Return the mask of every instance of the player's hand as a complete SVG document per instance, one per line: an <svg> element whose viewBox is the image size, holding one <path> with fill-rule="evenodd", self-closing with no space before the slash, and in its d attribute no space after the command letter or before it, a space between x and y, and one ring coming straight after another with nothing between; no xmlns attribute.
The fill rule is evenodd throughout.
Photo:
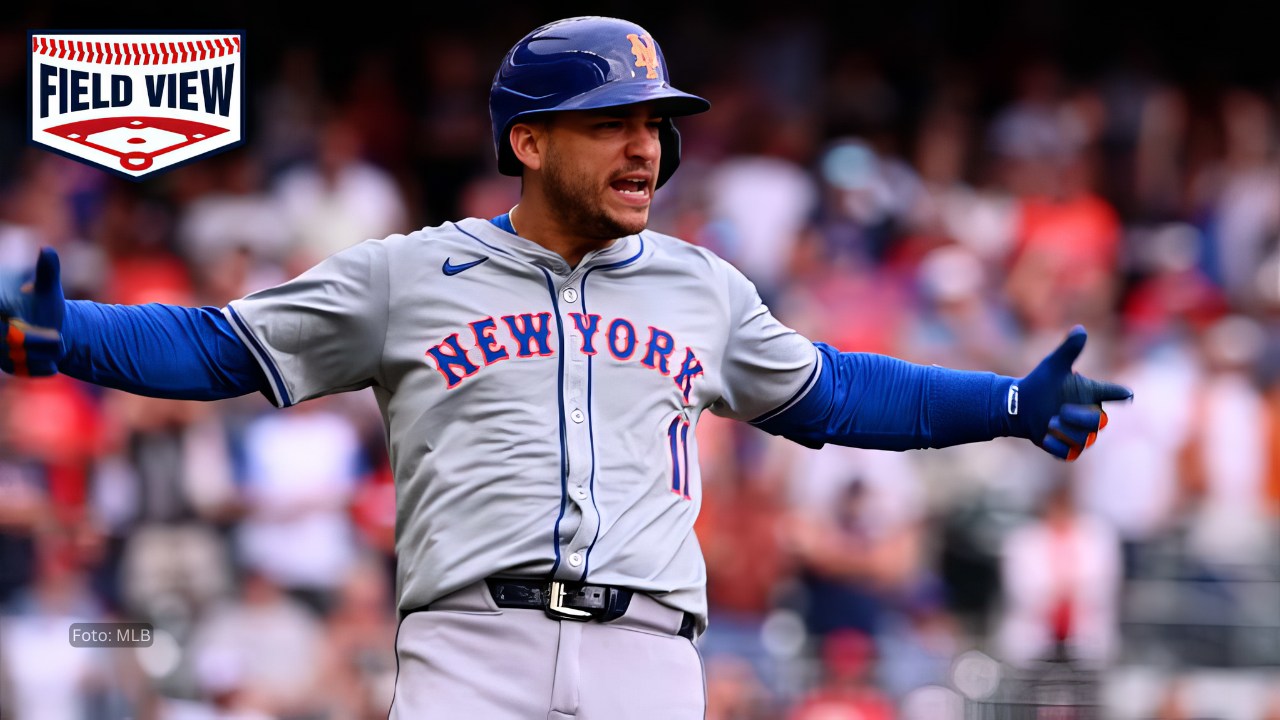
<svg viewBox="0 0 1280 720"><path fill-rule="evenodd" d="M43 248L40 253L33 278L0 280L0 370L20 376L49 376L57 373L57 363L63 355L61 336L65 306L64 294L60 279L60 267L58 255L52 248Z"/></svg>
<svg viewBox="0 0 1280 720"><path fill-rule="evenodd" d="M1107 424L1107 415L1101 403L1132 399L1132 390L1120 385L1091 379L1072 371L1072 366L1085 344L1087 335L1084 327L1077 325L1070 332L1061 345L1042 361L1030 374L1014 383L1010 391L1008 412L1013 435L1029 439L1047 452L1063 460L1072 461L1095 442L1097 435Z"/></svg>

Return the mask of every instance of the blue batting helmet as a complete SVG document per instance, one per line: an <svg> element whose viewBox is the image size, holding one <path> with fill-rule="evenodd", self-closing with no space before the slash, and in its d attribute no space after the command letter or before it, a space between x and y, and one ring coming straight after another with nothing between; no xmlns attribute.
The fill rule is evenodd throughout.
<svg viewBox="0 0 1280 720"><path fill-rule="evenodd" d="M659 132L662 154L656 184L660 187L675 171L680 161L680 137L671 118L706 111L711 106L705 99L676 90L669 83L665 60L659 46L641 26L623 20L603 17L575 17L547 24L529 33L508 52L494 78L490 95L490 112L499 172L518 177L524 169L508 143L511 125L530 116L554 111L599 109L652 101L664 118Z"/></svg>

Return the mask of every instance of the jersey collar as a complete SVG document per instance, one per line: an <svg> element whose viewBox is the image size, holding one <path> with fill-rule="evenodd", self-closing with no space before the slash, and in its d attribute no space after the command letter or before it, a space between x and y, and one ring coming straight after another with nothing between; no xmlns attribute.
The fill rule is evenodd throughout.
<svg viewBox="0 0 1280 720"><path fill-rule="evenodd" d="M478 218L467 218L453 223L459 228L496 252L521 259L564 276L596 266L612 264L635 255L642 245L638 234L620 238L607 247L587 253L576 268L572 267L558 254L532 241L507 231L490 220Z"/></svg>

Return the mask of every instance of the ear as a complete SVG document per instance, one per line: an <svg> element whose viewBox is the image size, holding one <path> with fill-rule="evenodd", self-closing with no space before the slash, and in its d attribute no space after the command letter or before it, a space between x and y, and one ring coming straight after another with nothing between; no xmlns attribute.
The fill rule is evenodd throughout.
<svg viewBox="0 0 1280 720"><path fill-rule="evenodd" d="M509 142L515 156L527 169L540 170L543 163L546 145L546 128L544 122L521 122L513 125L510 130L509 137Z"/></svg>

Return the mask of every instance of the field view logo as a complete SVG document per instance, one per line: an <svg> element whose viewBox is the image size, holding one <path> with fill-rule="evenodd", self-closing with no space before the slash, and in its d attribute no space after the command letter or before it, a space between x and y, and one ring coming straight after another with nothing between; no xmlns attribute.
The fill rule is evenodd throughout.
<svg viewBox="0 0 1280 720"><path fill-rule="evenodd" d="M174 32L155 31L126 33L34 31L30 33L29 91L30 141L54 152L104 168L134 181L243 142L244 109L243 32Z"/></svg>

